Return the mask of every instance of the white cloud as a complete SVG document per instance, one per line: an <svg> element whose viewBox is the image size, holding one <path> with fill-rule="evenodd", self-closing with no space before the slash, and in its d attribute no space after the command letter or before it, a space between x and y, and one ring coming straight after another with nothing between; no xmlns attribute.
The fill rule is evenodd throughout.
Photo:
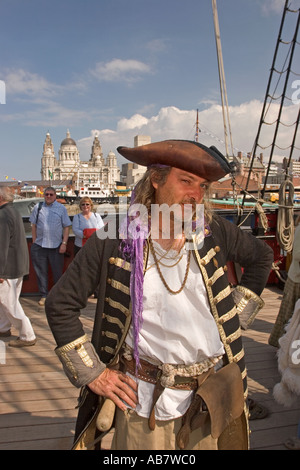
<svg viewBox="0 0 300 470"><path fill-rule="evenodd" d="M264 14L276 13L277 14L282 13L284 8L285 0L260 0L259 3L261 7Z"/></svg>
<svg viewBox="0 0 300 470"><path fill-rule="evenodd" d="M120 132L128 130L133 130L133 129L137 130L148 124L148 119L140 114L136 114L131 117L132 118L126 119L128 118L123 118L118 122L117 129Z"/></svg>
<svg viewBox="0 0 300 470"><path fill-rule="evenodd" d="M27 126L64 127L80 126L84 122L96 122L109 114L112 119L112 110L84 109L65 106L58 100L59 96L67 90L67 86L54 84L41 76L22 69L6 71L5 78L7 93L13 95L19 102L30 103L34 105L14 113L0 115L0 121L9 122L15 121ZM180 109L174 106L163 107L155 115L151 111L153 105L149 105L148 109L127 117L120 118L116 123L113 128L93 129L90 135L79 140L78 144L83 161L89 158L92 141L97 131L105 155L111 150L115 152L118 145L132 146L135 135L150 135L152 142L172 138L194 140L195 133L196 111ZM239 150L244 153L251 152L257 132L263 103L257 100L253 100L239 105L230 107L230 113L234 150L235 155ZM208 146L215 145L225 154L224 132L221 106L213 102L206 103L206 108L199 112L199 122L201 131L199 137L200 142ZM150 73L150 68L144 63L137 61L124 61L117 59L104 64L101 76L115 80L120 79L129 81L133 75L137 76L142 73ZM297 120L298 106L292 104L283 108L282 121L287 125L280 127L277 141L279 148L274 149L276 155L288 155L286 148L291 144L294 129L291 125ZM257 153L269 154L269 147L272 142L274 131L274 126L265 126L259 143L267 149L258 149ZM276 121L279 104L273 104L265 120L270 123ZM299 152L296 148L293 157L299 158ZM300 148L299 136L295 147Z"/></svg>
<svg viewBox="0 0 300 470"><path fill-rule="evenodd" d="M167 44L168 40L164 39L153 39L146 44L146 48L151 52L154 53L158 53L165 52L167 49Z"/></svg>
<svg viewBox="0 0 300 470"><path fill-rule="evenodd" d="M119 162L124 164L124 159L118 155L115 149L121 145L132 147L137 134L150 136L152 142L173 138L180 139L194 140L196 128L196 110L182 110L173 106L161 108L157 114L147 118L138 113L128 118L121 118L116 125L116 130L93 130L90 137L78 142L83 159L87 159L90 153L91 146L95 132L97 132L105 155L111 150L117 154ZM263 104L257 100L236 106L230 107L230 113L234 150L235 156L239 150L245 154L252 151L256 136ZM213 105L199 113L200 132L198 141L208 146L215 145L221 152L225 153L224 135L221 105ZM278 136L278 142L282 148L290 146L292 138L293 128L282 126ZM293 123L298 106L286 106L281 119L287 123ZM274 126L266 126L260 143L267 146L272 143ZM263 149L257 148L257 154L263 153L267 161L269 154L269 149ZM277 110L274 108L267 117L271 123L275 119ZM276 149L274 156L282 156L287 154L284 150ZM300 146L298 141L297 146Z"/></svg>
<svg viewBox="0 0 300 470"><path fill-rule="evenodd" d="M6 86L7 93L33 97L48 98L57 95L63 88L55 84L48 81L43 77L37 74L27 71L23 69L15 69L13 70L7 70L4 75Z"/></svg>
<svg viewBox="0 0 300 470"><path fill-rule="evenodd" d="M124 81L128 83L132 83L140 79L143 74L149 74L151 70L150 66L140 61L136 60L130 60L114 59L109 62L101 62L97 63L94 69L90 70L91 75L95 77L100 81Z"/></svg>

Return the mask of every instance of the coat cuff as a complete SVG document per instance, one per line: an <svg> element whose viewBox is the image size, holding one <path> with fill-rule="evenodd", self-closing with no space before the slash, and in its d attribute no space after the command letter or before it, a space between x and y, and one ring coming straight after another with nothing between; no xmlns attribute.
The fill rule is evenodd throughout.
<svg viewBox="0 0 300 470"><path fill-rule="evenodd" d="M242 329L245 330L252 324L256 316L260 309L264 306L264 302L259 296L249 289L243 286L238 285L232 292L234 301L236 305L238 315L239 315L240 324Z"/></svg>
<svg viewBox="0 0 300 470"><path fill-rule="evenodd" d="M56 349L55 351L63 365L64 371L72 384L79 388L88 384L98 377L106 367L100 360L92 344L89 340L87 335L78 338L70 343Z"/></svg>

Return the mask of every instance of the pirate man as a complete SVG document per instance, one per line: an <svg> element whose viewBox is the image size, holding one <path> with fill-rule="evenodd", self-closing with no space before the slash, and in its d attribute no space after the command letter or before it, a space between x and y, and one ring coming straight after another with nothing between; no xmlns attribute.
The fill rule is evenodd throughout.
<svg viewBox="0 0 300 470"><path fill-rule="evenodd" d="M91 237L47 298L46 314L57 344L56 351L71 382L81 390L74 449L95 448L111 425L114 429L112 449L120 450L213 449L248 449L247 386L241 328L247 328L262 305L261 293L267 281L273 258L272 250L263 242L212 212L205 200L211 183L232 172L231 167L223 155L214 147L208 147L192 141L168 140L134 148L119 147L118 152L130 161L146 166L148 170L133 191L127 218L122 221L118 237L105 237L105 227ZM98 285L99 288L93 333L91 339L85 334L79 314ZM229 262L237 263L243 268L239 284L233 288L229 283L227 268Z"/></svg>

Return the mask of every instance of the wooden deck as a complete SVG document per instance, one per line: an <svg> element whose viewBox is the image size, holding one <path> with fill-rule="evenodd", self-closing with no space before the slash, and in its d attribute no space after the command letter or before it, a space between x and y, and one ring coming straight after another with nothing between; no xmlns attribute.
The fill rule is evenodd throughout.
<svg viewBox="0 0 300 470"><path fill-rule="evenodd" d="M74 432L78 391L69 382L62 371L61 365L54 352L55 343L46 321L44 309L38 305L38 297L22 297L21 301L27 314L31 320L38 339L34 347L19 349L6 347L5 363L0 364L0 450L67 450L71 448ZM244 335L244 341L249 379L249 391L251 396L269 408L270 416L263 420L251 421L251 449L284 450L284 442L288 437L295 436L300 418L300 401L293 408L286 408L277 404L272 397L272 388L280 379L277 368L276 351L267 342L269 333L277 315L283 292L276 288L266 288L263 295L266 304L252 326ZM95 299L90 299L87 307L84 311L82 317L87 333L91 333L95 303ZM10 339L4 339L7 344ZM17 331L11 330L16 335ZM108 438L105 445L109 444Z"/></svg>

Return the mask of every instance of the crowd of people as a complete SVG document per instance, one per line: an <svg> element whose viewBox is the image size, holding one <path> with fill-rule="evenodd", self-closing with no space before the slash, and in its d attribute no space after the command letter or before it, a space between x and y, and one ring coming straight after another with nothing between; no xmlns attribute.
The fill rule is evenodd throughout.
<svg viewBox="0 0 300 470"><path fill-rule="evenodd" d="M35 345L37 340L30 321L26 315L19 300L24 277L29 274L29 252L22 218L12 204L13 196L8 187L0 187L0 242L1 246L0 255L0 338L6 338L11 336L11 326L15 327L19 332L19 337L8 342L9 346L21 348ZM56 200L56 190L52 187L47 187L44 192L44 200L35 205L30 216L32 231L32 242L30 252L31 260L36 276L40 298L38 302L40 306L44 306L49 290L49 274L51 269L54 284L59 280L63 273L64 267L64 262L70 230L72 223L65 207ZM84 196L79 203L80 213L73 217L73 231L75 235L74 256L91 233L85 233L90 230L97 230L104 225L101 216L93 211L93 204L90 198Z"/></svg>
<svg viewBox="0 0 300 470"><path fill-rule="evenodd" d="M266 243L214 213L208 203L209 186L234 170L227 160L215 147L208 147L192 141L170 140L133 148L119 147L118 152L130 161L148 167L133 191L127 217L123 221L117 238L97 236L104 225L102 218L94 212L92 201L86 197L80 200L79 211L71 221L64 206L56 201L56 191L50 186L44 192L45 200L35 206L30 217L32 228L31 258L37 277L40 296L39 304L45 307L48 322L57 344L56 352L70 381L80 389L80 402L73 449L98 448L106 431L100 423L109 421L115 430L112 445L113 450L249 449L249 408L257 406L254 401L249 402L247 392L247 376L241 330L249 327L263 303L260 297L268 279L273 260L273 252ZM28 250L22 220L12 206L8 190L0 187L0 217L2 250L0 257L0 336L9 336L11 326L18 328L21 336L8 344L15 347L34 346L36 339L32 327L19 302L23 276L29 272ZM298 295L299 271L298 247L300 230L296 229L295 248L283 302L292 291L294 304L288 299L289 312L293 310ZM82 308L95 291L97 298L93 333L91 339L85 334L80 318ZM229 283L226 271L228 262L238 263L242 268L242 277L234 290ZM64 257L71 227L74 234L74 259L63 275ZM276 333L276 347L292 314L288 314L286 305L279 313L280 333ZM48 268L52 270L54 285L48 293Z"/></svg>

